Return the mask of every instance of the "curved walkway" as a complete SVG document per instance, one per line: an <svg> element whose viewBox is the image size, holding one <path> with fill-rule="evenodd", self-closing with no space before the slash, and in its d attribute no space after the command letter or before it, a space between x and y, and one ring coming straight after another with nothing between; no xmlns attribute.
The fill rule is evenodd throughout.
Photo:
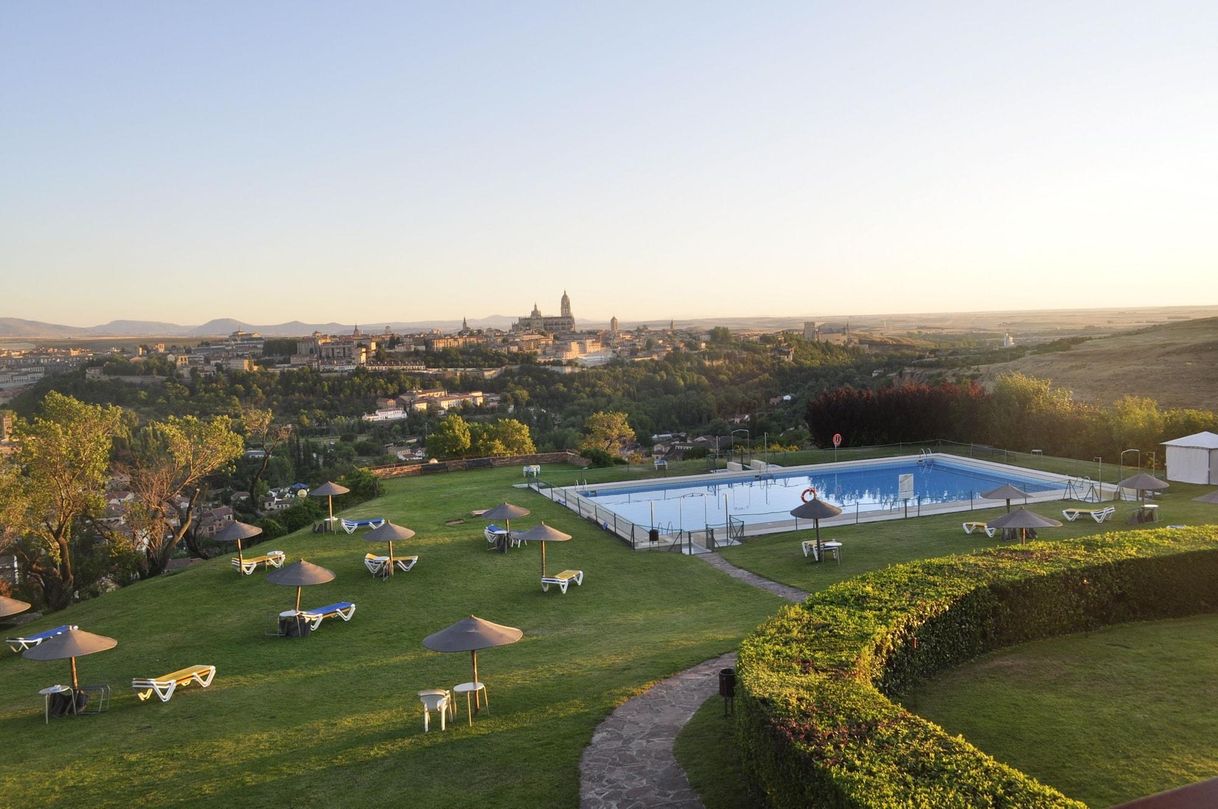
<svg viewBox="0 0 1218 809"><path fill-rule="evenodd" d="M701 663L664 680L620 705L597 728L581 759L580 808L586 809L703 809L703 805L674 756L673 745L681 729L704 702L718 692L717 670L735 665L736 654L732 652ZM698 557L734 578L792 601L802 601L808 593L777 583L731 565L715 553Z"/></svg>

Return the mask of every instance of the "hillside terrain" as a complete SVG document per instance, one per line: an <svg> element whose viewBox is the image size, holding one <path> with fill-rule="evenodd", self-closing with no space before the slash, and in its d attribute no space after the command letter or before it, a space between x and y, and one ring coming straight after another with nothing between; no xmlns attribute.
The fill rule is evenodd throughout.
<svg viewBox="0 0 1218 809"><path fill-rule="evenodd" d="M982 382L991 382L1002 374L1014 371L1051 380L1055 385L1072 390L1077 400L1098 403L1112 402L1127 394L1150 397L1167 407L1218 409L1218 317L1158 325L1090 340L1065 351L1027 356L1011 362L998 363L982 367Z"/></svg>

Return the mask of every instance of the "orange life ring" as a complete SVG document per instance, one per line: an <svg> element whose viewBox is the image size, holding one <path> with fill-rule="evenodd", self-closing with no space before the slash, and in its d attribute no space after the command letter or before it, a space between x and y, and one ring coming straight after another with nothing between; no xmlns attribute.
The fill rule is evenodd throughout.
<svg viewBox="0 0 1218 809"><path fill-rule="evenodd" d="M817 493L815 488L810 487L801 492L801 500L805 503L811 502L809 500L815 499ZM808 496L811 495L811 498Z"/></svg>

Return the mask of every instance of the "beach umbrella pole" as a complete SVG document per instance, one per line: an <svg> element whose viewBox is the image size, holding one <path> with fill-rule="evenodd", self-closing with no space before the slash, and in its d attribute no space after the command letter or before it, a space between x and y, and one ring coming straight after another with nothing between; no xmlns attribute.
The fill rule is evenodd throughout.
<svg viewBox="0 0 1218 809"><path fill-rule="evenodd" d="M389 575L393 575L394 571L393 542L389 540L388 544L389 552Z"/></svg>
<svg viewBox="0 0 1218 809"><path fill-rule="evenodd" d="M302 589L302 587L298 585L296 590L295 609L298 614L300 611L300 604Z"/></svg>
<svg viewBox="0 0 1218 809"><path fill-rule="evenodd" d="M237 539L236 542L238 554L239 563L238 574L242 574L243 562L242 545L240 539Z"/></svg>
<svg viewBox="0 0 1218 809"><path fill-rule="evenodd" d="M546 564L546 544L544 541L539 543L541 547L541 575L544 579L545 576Z"/></svg>
<svg viewBox="0 0 1218 809"><path fill-rule="evenodd" d="M480 691L476 687L478 680L477 657L477 650L471 650L471 656L473 676L473 682L475 683L474 702L476 708L480 710Z"/></svg>
<svg viewBox="0 0 1218 809"><path fill-rule="evenodd" d="M74 692L78 690L78 676L76 662L76 657L70 657L70 664L72 683L72 687Z"/></svg>

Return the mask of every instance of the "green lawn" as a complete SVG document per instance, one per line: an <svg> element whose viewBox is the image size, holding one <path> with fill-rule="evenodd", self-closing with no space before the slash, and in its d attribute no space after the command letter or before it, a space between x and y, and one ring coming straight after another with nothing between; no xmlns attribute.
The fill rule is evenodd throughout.
<svg viewBox="0 0 1218 809"><path fill-rule="evenodd" d="M273 613L291 606L293 591L267 583L263 572L239 578L224 557L84 603L23 628L27 633L67 622L120 640L117 649L79 660L82 682L108 681L114 690L113 707L105 714L43 724L38 688L67 679L67 663L29 661L7 652L0 662L0 744L10 752L0 764L0 792L6 805L176 806L216 800L217 805L321 807L409 803L413 807L570 807L578 804L578 760L597 723L620 701L654 681L735 647L739 639L779 606L779 599L733 581L697 560L676 555L635 552L558 505L510 486L521 479L518 468L390 480L385 497L351 510L343 516L386 516L419 532L396 550L421 556L416 569L385 584L370 578L361 561L369 546L356 536L301 533L257 547L279 549L335 570L335 582L305 590L305 607L349 598L359 606L351 623L329 623L307 640L264 637ZM480 677L488 683L493 713L442 733L423 734L417 691L469 680L469 656L432 654L421 646L422 637L471 613L525 630L523 642L480 654ZM505 498L534 510L521 527L543 519L574 536L574 541L548 548L551 568L582 567L588 578L565 595L539 590L537 547L490 553L470 509L491 506ZM131 677L156 675L196 663L214 663L219 671L210 689L185 688L167 704L138 702L128 687ZM621 472L546 467L547 478L559 483ZM464 516L468 523L450 528L444 521Z"/></svg>
<svg viewBox="0 0 1218 809"><path fill-rule="evenodd" d="M706 809L753 809L764 804L764 799L758 795L742 772L738 746L735 740L734 720L731 716L725 717L722 697L715 696L705 702L679 734L675 747L675 753L691 784L701 797Z"/></svg>
<svg viewBox="0 0 1218 809"><path fill-rule="evenodd" d="M954 733L960 733L980 749L1097 808L1212 777L1218 769L1218 714L1212 709L1218 699L1218 615L1204 615L1181 619L1120 625L1084 635L1064 636L1002 650L945 673L906 698L906 706Z"/></svg>
<svg viewBox="0 0 1218 809"><path fill-rule="evenodd" d="M813 564L801 554L800 540L812 538L812 529L748 538L744 544L721 550L725 560L773 580L811 591L851 576L897 563L976 550L1006 544L998 537L991 539L980 532L965 534L961 527L964 521L984 521L995 518L1005 511L1005 505L997 508L821 529L822 539L833 538L843 543L840 563ZM1062 521L1064 527L1043 530L1039 536L1047 540L1058 540L1109 531L1132 530L1143 526L1127 522L1137 505L1130 502L1104 503L1118 508L1114 518L1101 525L1084 516L1072 523L1062 519L1061 510L1068 505L1087 505L1055 501L1031 505L1031 510ZM1193 502L1193 498L1213 488L1174 483L1157 501L1160 505L1160 524L1206 524L1218 521L1218 506Z"/></svg>

